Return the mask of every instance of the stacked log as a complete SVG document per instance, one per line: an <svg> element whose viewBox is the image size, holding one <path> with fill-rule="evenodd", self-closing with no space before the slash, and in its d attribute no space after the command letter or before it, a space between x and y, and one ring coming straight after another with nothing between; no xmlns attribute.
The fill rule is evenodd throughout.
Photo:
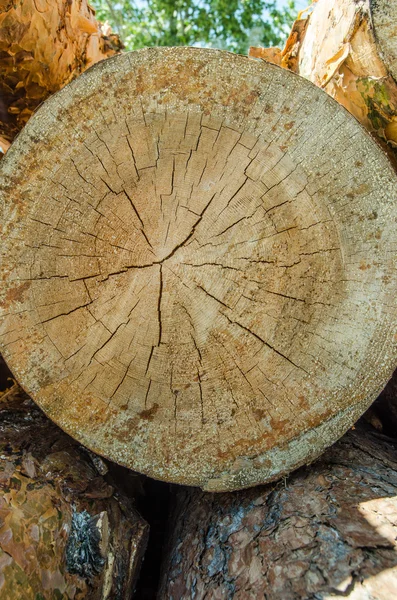
<svg viewBox="0 0 397 600"><path fill-rule="evenodd" d="M112 34L108 26L103 26L95 20L95 12L85 0L72 0L68 2L57 0L52 2L29 0L21 0L15 1L1 0L0 5L0 147L4 153L15 136L26 123L36 108L48 97L95 63L117 53L123 47L117 36Z"/></svg>
<svg viewBox="0 0 397 600"><path fill-rule="evenodd" d="M396 363L395 326L397 280L394 256L397 178L386 157L355 120L319 89L283 69L220 51L197 49L149 49L117 56L92 68L54 96L34 115L3 160L4 235L1 263L1 350L16 377L52 420L89 448L125 466L158 479L220 491L237 489L270 481L315 458L349 428L376 397L390 377Z"/></svg>
<svg viewBox="0 0 397 600"><path fill-rule="evenodd" d="M160 598L328 598L339 596L387 600L395 594L396 455L391 440L359 430L350 433L315 464L285 480L290 470L311 462L350 428L383 388L397 364L395 231L397 179L388 159L356 122L318 89L284 70L217 51L194 49L151 49L105 61L77 79L38 109L2 162L3 228L5 242L1 251L1 349L16 377L49 417L91 450L152 477L214 491L236 490L285 477L276 485L217 496L195 490L178 493L177 529L171 535ZM129 598L147 535L146 526L101 470L105 463L56 431L25 398L22 409L4 409L2 524L0 531L0 591L11 598L9 584L34 598ZM308 77L347 107L364 125L392 145L396 142L393 52L381 40L387 23L375 14L382 3L335 1L330 8L320 0L309 19L297 21L284 53L271 52L271 60ZM42 31L53 32L53 13L23 5L41 35L9 26L6 32L4 138L10 141L40 102L96 61L119 50L102 37L86 4L55 7L70 29L56 31L54 49L41 45ZM9 5L3 23L25 23L21 6ZM15 505L28 531L13 530ZM340 37L328 35L337 19L343 24ZM49 560L41 543L45 539L55 551ZM53 69L54 56L64 65ZM56 54L64 42L68 51Z"/></svg>
<svg viewBox="0 0 397 600"><path fill-rule="evenodd" d="M201 600L205 598L235 600L310 600L329 600L343 597L352 600L390 600L397 597L396 525L397 521L397 442L375 433L362 426L347 434L314 464L298 471L276 484L228 494L211 494L194 491L179 491L176 495L177 508L172 520L168 552L163 567L163 578L158 600Z"/></svg>
<svg viewBox="0 0 397 600"><path fill-rule="evenodd" d="M84 449L47 419L16 383L0 396L0 595L3 600L79 600L108 600L112 599L129 600L132 596L148 537L148 527L133 507L132 499L128 499L116 487L108 473L108 467L104 461Z"/></svg>
<svg viewBox="0 0 397 600"><path fill-rule="evenodd" d="M251 48L250 52L251 56L262 58L280 65L301 75L323 89L354 115L365 127L379 138L387 142L393 149L397 147L397 37L395 36L394 25L397 16L395 3L382 0L319 0L313 5L311 13L303 12L295 23L284 49L278 52L271 49Z"/></svg>

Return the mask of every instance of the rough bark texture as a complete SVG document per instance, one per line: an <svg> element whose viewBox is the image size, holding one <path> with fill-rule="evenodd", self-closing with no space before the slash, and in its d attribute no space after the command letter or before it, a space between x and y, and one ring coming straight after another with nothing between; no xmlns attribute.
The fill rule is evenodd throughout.
<svg viewBox="0 0 397 600"><path fill-rule="evenodd" d="M395 440L364 430L350 432L317 462L308 468L301 469L275 486L258 487L247 491L225 494L204 494L196 490L178 492L179 504L172 523L173 527L159 600L201 600L205 598L228 600L326 600L343 597L353 600L390 600L397 597L397 448Z"/></svg>
<svg viewBox="0 0 397 600"><path fill-rule="evenodd" d="M147 541L148 527L125 497L117 490L107 474L108 469L103 460L85 450L47 419L18 386L14 386L0 395L0 593L1 600L129 600L132 596L136 578Z"/></svg>
<svg viewBox="0 0 397 600"><path fill-rule="evenodd" d="M93 64L118 52L122 47L118 37L111 33L109 27L103 27L94 19L95 12L88 4L86 0L50 0L0 0L0 146L5 152L14 137L25 124L37 106L51 94L58 90Z"/></svg>
<svg viewBox="0 0 397 600"><path fill-rule="evenodd" d="M53 420L93 450L156 478L218 490L237 489L273 479L316 457L358 418L390 377L396 362L396 176L383 153L351 116L314 85L282 69L222 51L193 49L153 49L117 56L96 66L47 101L30 121L2 162L3 220L1 311L1 350L16 377Z"/></svg>
<svg viewBox="0 0 397 600"><path fill-rule="evenodd" d="M294 25L284 50L275 54L273 49L251 48L250 55L268 60L300 74L322 88L350 111L366 128L391 145L395 149L397 145L397 86L394 77L397 71L397 38L395 34L396 12L395 2L359 0L317 0L310 15L303 12Z"/></svg>

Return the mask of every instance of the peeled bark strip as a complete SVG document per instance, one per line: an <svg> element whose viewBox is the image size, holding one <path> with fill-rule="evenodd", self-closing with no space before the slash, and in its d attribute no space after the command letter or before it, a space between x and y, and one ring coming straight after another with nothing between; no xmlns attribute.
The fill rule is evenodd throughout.
<svg viewBox="0 0 397 600"><path fill-rule="evenodd" d="M148 527L124 496L112 486L108 477L106 464L98 457L89 454L45 417L18 386L14 386L0 396L0 594L1 600L130 600L148 537Z"/></svg>
<svg viewBox="0 0 397 600"><path fill-rule="evenodd" d="M251 490L229 494L204 494L198 491L178 492L179 507L174 517L170 543L158 600L218 600L329 600L343 597L352 600L390 600L397 597L397 452L396 441L365 431L356 430L349 433L309 469L302 469L275 486L258 487Z"/></svg>
<svg viewBox="0 0 397 600"><path fill-rule="evenodd" d="M396 148L397 144L397 65L396 2L381 0L318 0L309 16L298 19L295 23L284 50L273 58L272 49L251 49L251 55L278 63L282 66L298 73L322 88L350 111L365 127Z"/></svg>
<svg viewBox="0 0 397 600"><path fill-rule="evenodd" d="M26 123L37 106L51 94L58 90L93 64L113 55L121 49L122 45L116 35L111 34L108 27L103 28L95 19L95 11L88 5L87 0L56 0L49 2L45 0L0 0L0 146L5 153L8 144Z"/></svg>
<svg viewBox="0 0 397 600"><path fill-rule="evenodd" d="M237 489L268 481L312 460L346 431L376 397L396 365L396 260L397 179L384 154L352 117L315 86L279 68L225 52L199 49L149 49L113 58L98 65L46 102L24 129L2 162L3 214L1 350L16 378L57 424L94 451L155 478L216 490Z"/></svg>

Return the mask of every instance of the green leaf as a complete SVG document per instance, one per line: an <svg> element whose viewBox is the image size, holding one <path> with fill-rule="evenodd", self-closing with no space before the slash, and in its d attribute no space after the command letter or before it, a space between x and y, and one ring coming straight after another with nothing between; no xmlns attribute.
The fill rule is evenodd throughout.
<svg viewBox="0 0 397 600"><path fill-rule="evenodd" d="M284 43L297 12L294 0L289 0L284 8L279 8L276 1L251 0L92 0L98 19L102 22L108 22L114 31L119 34L127 49L131 50L149 46L168 46L193 45L203 47L215 47L246 54L250 45L276 46Z"/></svg>

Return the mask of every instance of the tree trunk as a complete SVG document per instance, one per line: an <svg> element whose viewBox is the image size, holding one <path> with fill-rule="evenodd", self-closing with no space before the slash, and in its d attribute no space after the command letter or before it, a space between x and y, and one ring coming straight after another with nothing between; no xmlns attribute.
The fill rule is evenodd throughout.
<svg viewBox="0 0 397 600"><path fill-rule="evenodd" d="M25 124L39 104L93 64L118 52L123 47L118 37L110 32L110 28L101 26L95 19L95 11L88 5L87 0L55 0L48 3L44 0L0 0L0 146L5 152L13 138Z"/></svg>
<svg viewBox="0 0 397 600"><path fill-rule="evenodd" d="M397 451L396 440L359 428L350 432L317 462L275 485L230 494L204 494L196 490L177 492L178 507L174 516L168 554L163 570L163 581L157 600L217 600L281 600L326 600L343 597L353 600L390 600L397 597Z"/></svg>
<svg viewBox="0 0 397 600"><path fill-rule="evenodd" d="M393 148L397 148L397 85L395 79L397 75L397 37L394 32L397 13L395 2L380 0L318 0L314 6L312 13L305 18L304 12L295 23L284 50L275 55L272 49L251 48L250 55L266 59L298 73L322 88L344 106L369 130L390 144Z"/></svg>
<svg viewBox="0 0 397 600"><path fill-rule="evenodd" d="M4 231L1 266L2 276L1 350L18 380L53 420L94 451L154 478L216 490L232 490L272 480L311 460L343 434L377 396L396 365L395 323L397 288L395 263L397 178L383 153L351 116L312 84L282 69L219 51L196 49L150 49L116 57L91 69L43 105L3 159Z"/></svg>
<svg viewBox="0 0 397 600"><path fill-rule="evenodd" d="M148 536L148 527L111 479L104 461L85 450L47 419L18 386L14 386L0 396L0 595L2 600L117 600L129 600L132 596Z"/></svg>

